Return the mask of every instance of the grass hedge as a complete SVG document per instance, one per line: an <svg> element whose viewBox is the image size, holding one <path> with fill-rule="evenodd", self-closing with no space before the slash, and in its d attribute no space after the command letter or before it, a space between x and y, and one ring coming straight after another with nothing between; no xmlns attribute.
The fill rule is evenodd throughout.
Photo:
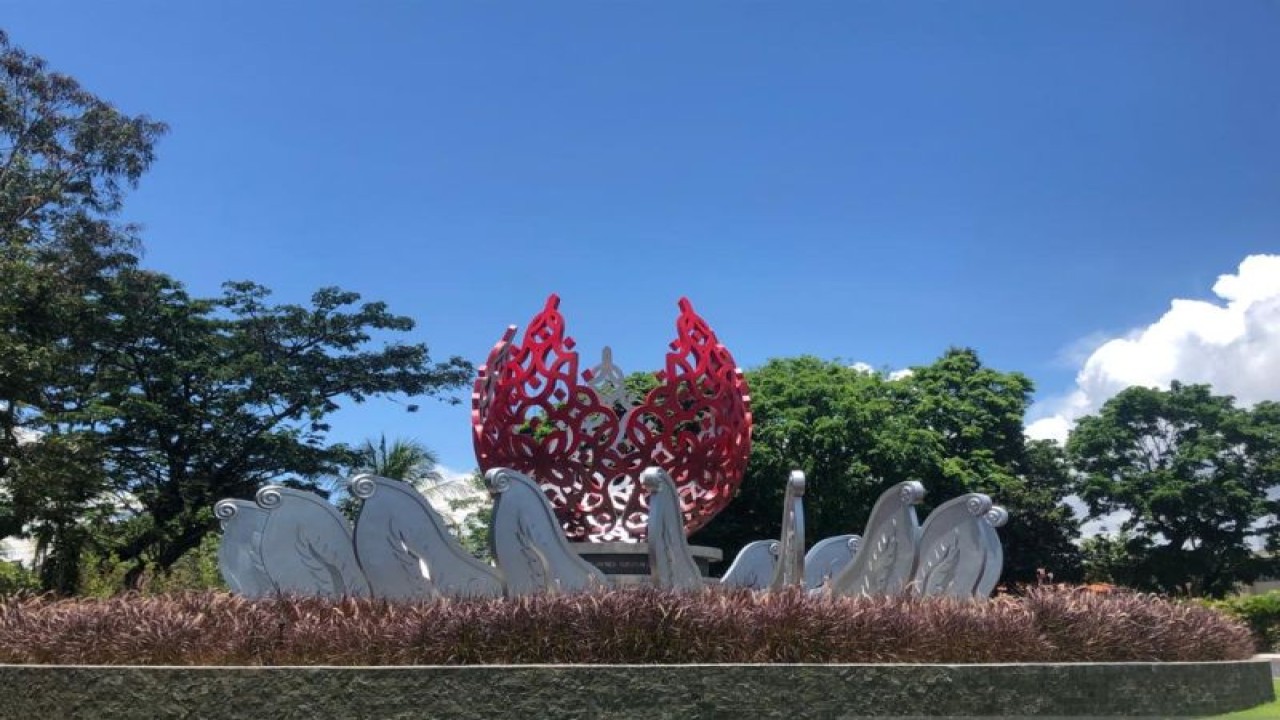
<svg viewBox="0 0 1280 720"><path fill-rule="evenodd" d="M1071 589L1042 587L1023 595L976 602L934 598L823 598L795 592L764 594L716 589L695 593L678 593L636 588L588 594L528 597L506 600L439 600L411 603L358 599L281 598L253 601L217 592L63 600L35 597L0 599L0 663L170 665L358 665L713 663L948 663L1194 661L1247 659L1254 649L1247 627L1203 605L1135 594L1097 595Z"/></svg>

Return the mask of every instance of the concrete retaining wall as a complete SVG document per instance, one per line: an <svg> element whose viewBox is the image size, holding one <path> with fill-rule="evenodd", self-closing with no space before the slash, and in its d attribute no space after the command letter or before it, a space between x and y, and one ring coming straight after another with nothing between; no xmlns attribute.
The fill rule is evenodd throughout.
<svg viewBox="0 0 1280 720"><path fill-rule="evenodd" d="M1270 666L1264 661L1219 663L938 665L757 665L505 666L354 668L299 667L263 668L166 667L0 666L0 718L457 718L480 717L560 718L634 717L657 718L715 717L750 718L853 718L865 716L1192 716L1222 713L1273 700Z"/></svg>

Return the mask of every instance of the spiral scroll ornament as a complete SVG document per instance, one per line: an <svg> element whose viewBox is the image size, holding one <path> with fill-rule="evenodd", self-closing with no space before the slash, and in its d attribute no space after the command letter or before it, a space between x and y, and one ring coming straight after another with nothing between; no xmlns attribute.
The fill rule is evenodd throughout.
<svg viewBox="0 0 1280 720"><path fill-rule="evenodd" d="M229 499L225 499L217 502L214 506L214 514L217 519L225 523L238 515L239 509L235 501Z"/></svg>
<svg viewBox="0 0 1280 720"><path fill-rule="evenodd" d="M280 506L282 502L282 495L279 489L273 485L261 488L256 494L254 499L261 508L269 510Z"/></svg>
<svg viewBox="0 0 1280 720"><path fill-rule="evenodd" d="M617 390L617 379L623 376L607 354L599 369L607 369L609 378L598 377L590 370L581 372L574 340L567 335L558 297L552 294L517 342L515 326L508 329L479 371L472 396L473 443L481 470L507 466L536 478L549 500L568 539L578 541L630 541L645 536L648 500L640 485L640 473L648 466L662 467L676 482L685 532L690 533L702 527L731 500L745 470L750 448L751 417L746 381L728 351L686 298L680 299L676 338L657 377L659 385L636 403Z"/></svg>
<svg viewBox="0 0 1280 720"><path fill-rule="evenodd" d="M508 468L496 468L485 472L484 477L486 486L491 496L497 496L509 490L512 484L513 478L513 471Z"/></svg>
<svg viewBox="0 0 1280 720"><path fill-rule="evenodd" d="M1009 513L1005 508L998 506L993 506L985 515L986 521L993 527L997 528L1005 526L1009 519Z"/></svg>
<svg viewBox="0 0 1280 720"><path fill-rule="evenodd" d="M901 486L900 493L900 502L905 505L915 505L921 503L925 495L925 489L922 483L915 481L908 481Z"/></svg>
<svg viewBox="0 0 1280 720"><path fill-rule="evenodd" d="M988 496L978 493L971 493L966 502L966 508L970 514L976 517L985 517L992 508L992 501Z"/></svg>
<svg viewBox="0 0 1280 720"><path fill-rule="evenodd" d="M377 489L377 484L375 476L368 474L361 474L353 477L348 481L349 490L352 495L358 498L367 500L373 496Z"/></svg>

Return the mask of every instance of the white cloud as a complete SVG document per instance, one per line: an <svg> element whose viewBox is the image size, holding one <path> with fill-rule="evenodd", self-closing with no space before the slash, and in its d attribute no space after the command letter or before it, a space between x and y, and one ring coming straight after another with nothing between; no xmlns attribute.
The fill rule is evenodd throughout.
<svg viewBox="0 0 1280 720"><path fill-rule="evenodd" d="M1151 324L1100 344L1084 361L1072 391L1033 406L1027 433L1030 437L1063 440L1078 417L1096 412L1110 397L1130 386L1167 387L1172 380L1212 385L1215 393L1235 396L1240 405L1250 405L1262 400L1280 400L1280 255L1248 255L1235 273L1220 276L1212 289L1219 301L1175 299L1166 314Z"/></svg>
<svg viewBox="0 0 1280 720"><path fill-rule="evenodd" d="M909 368L902 369L884 372L884 376L891 381L896 381L909 377L913 374L913 370ZM867 363L859 361L851 364L849 368L861 373L872 374L876 374L880 372L874 367Z"/></svg>
<svg viewBox="0 0 1280 720"><path fill-rule="evenodd" d="M1070 343L1060 351L1054 361L1058 365L1062 367L1081 367L1097 349L1112 339L1111 335L1100 330L1092 332Z"/></svg>

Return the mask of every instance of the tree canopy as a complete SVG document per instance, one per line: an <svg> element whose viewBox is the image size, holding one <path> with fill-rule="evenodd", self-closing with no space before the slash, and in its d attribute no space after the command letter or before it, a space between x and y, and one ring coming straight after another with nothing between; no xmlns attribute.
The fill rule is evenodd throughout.
<svg viewBox="0 0 1280 720"><path fill-rule="evenodd" d="M437 466L439 461L437 455L424 444L416 440L398 437L389 443L384 433L376 442L369 438L356 449L351 474L368 473L386 478L401 480L421 488L441 480L442 476Z"/></svg>
<svg viewBox="0 0 1280 720"><path fill-rule="evenodd" d="M114 220L126 190L135 185L154 159L154 146L166 127L142 115L128 116L81 87L74 79L50 70L44 61L17 48L0 32L0 476L7 483L5 501L0 501L0 536L27 531L36 536L44 558L41 569L46 588L73 586L79 550L88 540L87 519L106 512L99 492L104 472L96 439L63 417L83 405L91 383L93 342L107 319L95 304L121 271L137 266L135 229ZM39 501L24 495L24 488L42 487Z"/></svg>
<svg viewBox="0 0 1280 720"><path fill-rule="evenodd" d="M467 382L472 366L458 357L434 363L425 344L385 340L414 330L414 321L338 288L320 288L306 305L269 303L269 290L251 282L228 282L219 298L194 298L177 279L139 267L137 229L115 221L127 189L137 183L154 159L154 145L166 127L145 117L125 115L13 45L0 33L0 277L0 469L5 491L0 497L0 536L21 533L37 538L43 587L69 593L76 589L79 558L88 547L131 564L128 581L135 584L146 567L167 568L215 526L210 506L221 497L250 495L267 481L309 486L352 460L351 448L326 442L327 420L342 402L387 395L438 396Z"/></svg>
<svg viewBox="0 0 1280 720"><path fill-rule="evenodd" d="M806 472L806 529L810 542L835 534L860 532L878 495L888 486L905 480L920 479L928 490L923 511L967 490L986 492L1012 513L1009 525L1000 532L1006 537L1008 581L1031 581L1042 567L1067 580L1080 575L1075 521L1063 501L1069 491L1069 478L1059 452L1051 444L1027 442L1021 429L1032 386L1026 376L986 368L972 349L951 349L931 365L917 367L900 379L813 357L775 359L747 374L752 396L754 424L752 457L736 500L693 540L722 547L729 554L751 540L778 536L785 478L792 468Z"/></svg>
<svg viewBox="0 0 1280 720"><path fill-rule="evenodd" d="M1173 383L1168 391L1134 386L1109 399L1098 414L1080 420L1066 444L1074 465L1082 475L1079 492L1094 519L1122 513L1121 536L1092 546L1099 559L1107 559L1114 581L1143 589L1217 596L1232 592L1238 585L1280 568L1272 554L1280 543L1276 493L1280 480L1280 404L1266 401L1249 410L1236 407L1233 397L1214 395L1208 386Z"/></svg>
<svg viewBox="0 0 1280 720"><path fill-rule="evenodd" d="M84 331L98 321L88 304L119 269L135 264L133 229L113 221L127 187L134 186L154 159L154 145L166 127L143 116L128 116L83 89L74 79L49 70L44 61L11 45L6 35L0 30L0 279L0 439L0 457L13 459L19 441L32 435L23 431L28 408L57 408L64 370L78 362L85 350Z"/></svg>

